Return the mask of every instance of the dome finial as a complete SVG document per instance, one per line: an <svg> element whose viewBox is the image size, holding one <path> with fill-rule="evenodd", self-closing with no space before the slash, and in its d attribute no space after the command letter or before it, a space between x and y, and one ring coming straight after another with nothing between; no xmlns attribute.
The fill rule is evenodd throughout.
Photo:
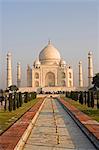
<svg viewBox="0 0 99 150"><path fill-rule="evenodd" d="M51 44L51 40L49 38L48 43L49 46Z"/></svg>

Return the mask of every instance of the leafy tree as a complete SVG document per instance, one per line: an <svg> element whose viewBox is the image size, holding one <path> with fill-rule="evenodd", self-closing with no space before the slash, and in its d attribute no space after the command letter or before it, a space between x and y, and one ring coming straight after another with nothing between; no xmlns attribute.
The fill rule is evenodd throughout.
<svg viewBox="0 0 99 150"><path fill-rule="evenodd" d="M12 95L12 100L13 110L16 110L16 105L17 103L17 108L19 108L19 100L15 97L17 96L16 92L19 90L17 86L16 85L12 85L8 87L8 90L11 91Z"/></svg>
<svg viewBox="0 0 99 150"><path fill-rule="evenodd" d="M18 91L18 87L16 85L12 85L7 88L11 91Z"/></svg>
<svg viewBox="0 0 99 150"><path fill-rule="evenodd" d="M37 93L36 92L32 92L32 99L35 99L37 95Z"/></svg>
<svg viewBox="0 0 99 150"><path fill-rule="evenodd" d="M99 73L98 73L93 77L93 80L92 85L93 83L95 87L99 88Z"/></svg>

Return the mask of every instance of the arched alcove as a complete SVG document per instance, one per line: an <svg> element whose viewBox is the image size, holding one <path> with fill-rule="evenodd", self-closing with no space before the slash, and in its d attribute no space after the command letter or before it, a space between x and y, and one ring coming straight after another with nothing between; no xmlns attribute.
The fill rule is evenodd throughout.
<svg viewBox="0 0 99 150"><path fill-rule="evenodd" d="M61 75L64 80L65 77L65 72L62 72Z"/></svg>
<svg viewBox="0 0 99 150"><path fill-rule="evenodd" d="M39 87L39 82L37 81L35 81L35 87Z"/></svg>
<svg viewBox="0 0 99 150"><path fill-rule="evenodd" d="M45 77L45 86L50 87L48 86L52 87L50 86L55 86L55 74L52 72L48 72Z"/></svg>
<svg viewBox="0 0 99 150"><path fill-rule="evenodd" d="M39 75L36 71L35 75L35 79L39 79Z"/></svg>
<svg viewBox="0 0 99 150"><path fill-rule="evenodd" d="M63 85L61 86L66 86L66 83L63 79L61 83Z"/></svg>

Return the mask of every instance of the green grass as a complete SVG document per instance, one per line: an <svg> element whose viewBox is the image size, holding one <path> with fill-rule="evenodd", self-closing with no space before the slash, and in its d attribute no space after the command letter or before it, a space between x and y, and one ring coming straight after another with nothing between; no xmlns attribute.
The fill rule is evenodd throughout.
<svg viewBox="0 0 99 150"><path fill-rule="evenodd" d="M28 102L29 103L25 103L22 105L23 106L19 108L14 111L11 112L7 111L5 112L4 110L0 110L0 133L2 133L4 131L10 126L17 120L28 110L40 99L35 99Z"/></svg>
<svg viewBox="0 0 99 150"><path fill-rule="evenodd" d="M93 108L90 107L90 108L83 104L82 106L78 101L75 101L68 98L64 98L64 100L68 101L69 103L73 105L81 111L88 115L89 116L93 119L99 122L99 109Z"/></svg>

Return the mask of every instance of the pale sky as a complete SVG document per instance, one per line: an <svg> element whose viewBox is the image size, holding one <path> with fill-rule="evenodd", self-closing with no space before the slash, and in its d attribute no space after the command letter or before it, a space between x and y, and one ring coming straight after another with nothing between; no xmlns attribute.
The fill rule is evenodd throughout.
<svg viewBox="0 0 99 150"><path fill-rule="evenodd" d="M6 55L8 51L12 52L13 60L13 83L16 84L16 68L17 62L21 61L22 73L22 85L26 85L26 68L28 63L32 67L34 61L38 55L41 50L47 45L48 39L50 39L55 47L60 51L61 57L65 59L66 63L71 65L74 70L74 82L76 87L78 84L78 64L79 60L82 60L83 68L84 84L87 85L87 55L89 51L93 51L94 70L94 74L99 72L99 0L46 0L48 1L42 0L0 0L0 88L4 88L6 85Z"/></svg>

